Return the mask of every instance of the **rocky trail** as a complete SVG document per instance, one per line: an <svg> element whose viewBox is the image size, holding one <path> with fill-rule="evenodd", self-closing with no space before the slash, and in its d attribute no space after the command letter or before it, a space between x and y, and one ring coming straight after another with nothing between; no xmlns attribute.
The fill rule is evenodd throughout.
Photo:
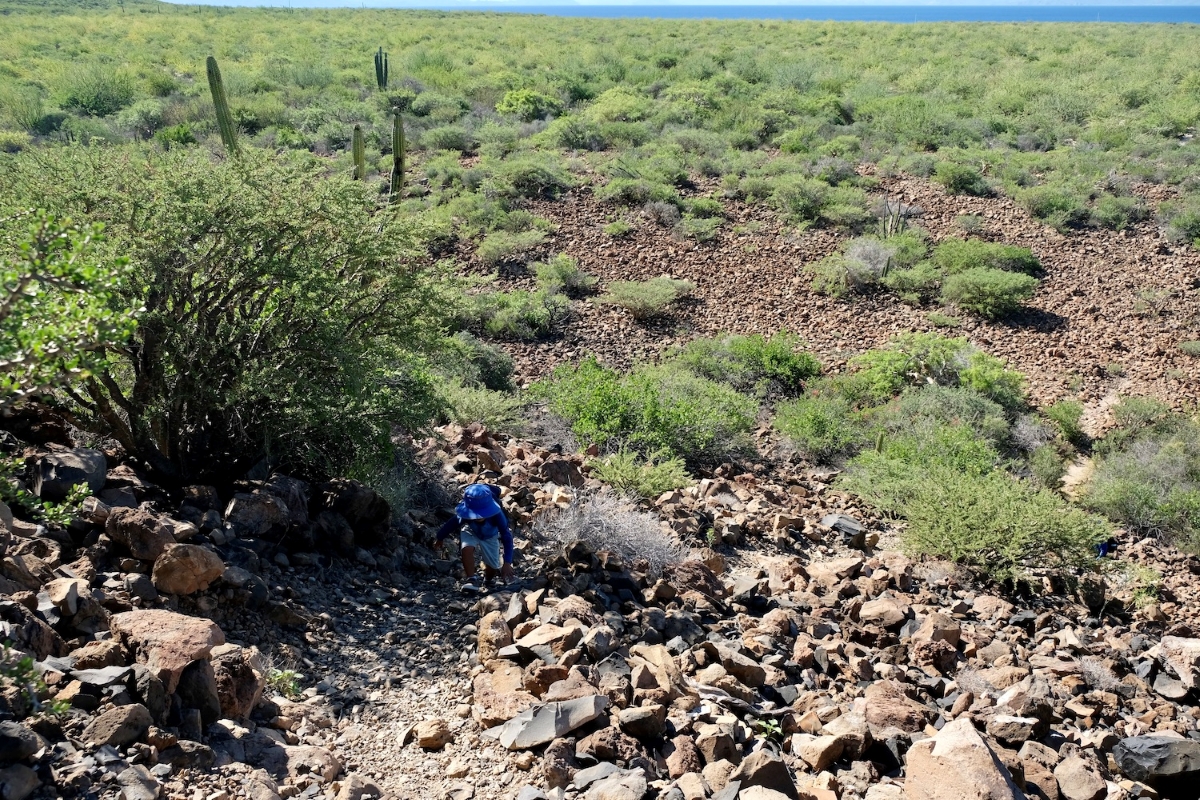
<svg viewBox="0 0 1200 800"><path fill-rule="evenodd" d="M951 565L914 562L887 548L894 531L829 485L830 473L785 465L742 474L727 466L697 484L639 507L622 502L589 476L584 459L472 428L449 427L419 446L420 456L447 489L481 479L502 486L504 506L519 528L521 588L472 599L456 592L455 566L430 548L441 501L394 516L380 496L351 480L309 485L284 475L170 494L97 451L44 443L26 450L43 492L88 480L97 490L82 519L63 532L4 515L8 544L0 567L2 636L34 660L42 711L10 680L0 694L0 794L6 800L53 797L158 800L434 798L617 800L858 800L1196 798L1200 758L1198 561L1150 541L1121 540L1120 557L1074 588L1049 582L1056 592L1014 595L976 585ZM604 538L614 518L633 539Z"/></svg>

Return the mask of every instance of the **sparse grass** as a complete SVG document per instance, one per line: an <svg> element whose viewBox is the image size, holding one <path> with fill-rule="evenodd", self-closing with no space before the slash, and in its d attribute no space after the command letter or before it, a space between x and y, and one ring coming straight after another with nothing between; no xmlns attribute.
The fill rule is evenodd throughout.
<svg viewBox="0 0 1200 800"><path fill-rule="evenodd" d="M926 318L934 327L952 329L961 327L962 323L958 318L939 312L930 312L926 314Z"/></svg>
<svg viewBox="0 0 1200 800"><path fill-rule="evenodd" d="M504 231L496 231L487 235L480 244L477 250L477 256L482 263L488 266L496 266L506 264L527 264L536 252L545 244L546 234L538 229L515 233Z"/></svg>
<svg viewBox="0 0 1200 800"><path fill-rule="evenodd" d="M617 220L604 226L603 230L605 234L615 238L620 238L628 235L634 231L636 227L624 220Z"/></svg>
<svg viewBox="0 0 1200 800"><path fill-rule="evenodd" d="M1200 340L1191 340L1187 341L1183 341L1179 343L1179 349L1188 356L1196 357L1200 357Z"/></svg>
<svg viewBox="0 0 1200 800"><path fill-rule="evenodd" d="M674 279L664 275L647 281L614 281L608 284L606 293L596 299L598 303L609 305L614 305L625 309L636 319L643 320L662 314L671 305L690 294L696 286L691 281Z"/></svg>

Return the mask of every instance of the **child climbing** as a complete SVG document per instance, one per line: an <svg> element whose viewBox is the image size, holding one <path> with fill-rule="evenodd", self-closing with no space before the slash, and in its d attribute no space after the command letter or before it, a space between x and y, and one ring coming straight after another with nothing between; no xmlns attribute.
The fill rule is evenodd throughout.
<svg viewBox="0 0 1200 800"><path fill-rule="evenodd" d="M456 507L455 516L446 522L437 533L437 542L445 550L444 540L457 530L460 538L462 564L466 577L462 588L464 592L479 592L498 576L507 582L513 578L513 540L508 520L499 503L500 487L477 483L465 488L462 502ZM484 581L476 575L476 559L482 559L484 566Z"/></svg>

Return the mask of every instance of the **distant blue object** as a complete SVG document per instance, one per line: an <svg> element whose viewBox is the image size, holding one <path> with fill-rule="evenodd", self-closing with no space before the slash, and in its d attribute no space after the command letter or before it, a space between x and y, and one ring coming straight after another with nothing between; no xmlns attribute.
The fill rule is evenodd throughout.
<svg viewBox="0 0 1200 800"><path fill-rule="evenodd" d="M1096 544L1095 547L1098 558L1104 558L1113 550L1113 546L1110 542L1106 541Z"/></svg>

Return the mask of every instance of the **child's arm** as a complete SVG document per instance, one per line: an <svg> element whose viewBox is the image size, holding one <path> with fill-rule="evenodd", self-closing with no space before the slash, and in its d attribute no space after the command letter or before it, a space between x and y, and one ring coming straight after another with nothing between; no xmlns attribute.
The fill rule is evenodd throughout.
<svg viewBox="0 0 1200 800"><path fill-rule="evenodd" d="M505 512L500 512L499 517L498 526L502 543L504 547L503 563L507 565L511 564L513 559L514 544L512 535Z"/></svg>
<svg viewBox="0 0 1200 800"><path fill-rule="evenodd" d="M462 526L462 522L456 514L450 519L438 530L436 540L439 544L452 533Z"/></svg>

